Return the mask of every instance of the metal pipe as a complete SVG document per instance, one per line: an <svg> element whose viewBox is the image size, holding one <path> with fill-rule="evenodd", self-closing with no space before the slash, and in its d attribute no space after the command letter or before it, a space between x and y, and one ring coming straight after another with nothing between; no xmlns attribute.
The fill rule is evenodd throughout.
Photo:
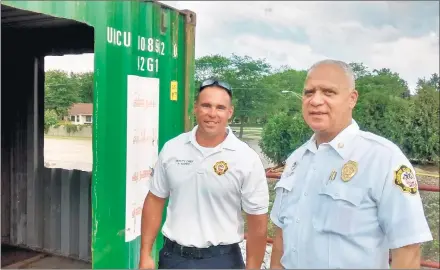
<svg viewBox="0 0 440 270"><path fill-rule="evenodd" d="M439 192L440 192L440 187L438 186L429 185L423 184L419 184L419 190L422 191Z"/></svg>
<svg viewBox="0 0 440 270"><path fill-rule="evenodd" d="M424 267L432 268L436 269L440 269L440 263L438 262L437 262L421 261L421 266Z"/></svg>

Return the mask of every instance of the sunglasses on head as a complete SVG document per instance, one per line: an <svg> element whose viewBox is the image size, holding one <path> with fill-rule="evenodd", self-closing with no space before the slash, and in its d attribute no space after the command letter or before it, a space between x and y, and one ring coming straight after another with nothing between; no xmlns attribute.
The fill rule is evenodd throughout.
<svg viewBox="0 0 440 270"><path fill-rule="evenodd" d="M199 91L200 92L205 88L210 86L214 86L215 85L220 87L226 90L231 97L232 95L232 89L230 85L228 83L216 80L209 79L204 81L203 81L200 86Z"/></svg>

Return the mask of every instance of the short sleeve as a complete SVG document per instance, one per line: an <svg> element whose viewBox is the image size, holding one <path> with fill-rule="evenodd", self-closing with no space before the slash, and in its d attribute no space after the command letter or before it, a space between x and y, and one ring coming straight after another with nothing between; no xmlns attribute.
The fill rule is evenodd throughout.
<svg viewBox="0 0 440 270"><path fill-rule="evenodd" d="M270 218L273 223L278 227L280 228L282 227L282 223L279 217L280 217L280 210L282 198L284 190L282 187L275 186L275 198L270 214Z"/></svg>
<svg viewBox="0 0 440 270"><path fill-rule="evenodd" d="M163 198L167 198L169 195L169 188L168 181L166 177L165 168L164 170L163 159L164 157L165 145L159 155L158 159L154 167L154 170L152 178L150 178L149 185L149 191L153 194L159 197Z"/></svg>
<svg viewBox="0 0 440 270"><path fill-rule="evenodd" d="M415 171L407 158L399 151L392 156L389 166L378 208L378 215L380 224L387 237L390 249L394 249L413 244L431 241L433 238L424 213L424 210L419 191Z"/></svg>
<svg viewBox="0 0 440 270"><path fill-rule="evenodd" d="M285 167L281 176L274 188L275 192L275 197L273 205L271 210L270 217L271 220L277 227L282 228L284 224L282 219L280 219L280 212L284 203L285 205L285 199L288 193L292 190L294 182L291 177L293 169L294 171L297 163L296 158L297 158L296 153L304 153L300 150L299 152L294 152L287 158Z"/></svg>
<svg viewBox="0 0 440 270"><path fill-rule="evenodd" d="M243 182L241 190L242 194L242 205L243 209L247 214L256 215L265 214L268 212L269 198L268 185L265 171L262 163L258 156L256 156L253 161L250 173L247 174L247 178Z"/></svg>

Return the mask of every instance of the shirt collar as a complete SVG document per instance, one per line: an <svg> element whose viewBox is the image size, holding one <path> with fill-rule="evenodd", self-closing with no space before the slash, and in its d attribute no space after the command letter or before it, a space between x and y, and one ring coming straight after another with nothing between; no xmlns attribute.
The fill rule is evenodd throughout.
<svg viewBox="0 0 440 270"><path fill-rule="evenodd" d="M331 146L343 159L347 158L353 142L360 129L358 125L353 118L351 124L347 127L341 132L331 141L327 144ZM315 154L317 150L316 144L315 133L306 144L306 149Z"/></svg>
<svg viewBox="0 0 440 270"><path fill-rule="evenodd" d="M237 141L238 139L233 132L233 131L228 125L226 128L227 136L223 142L220 145L221 148L230 150L235 151L237 148ZM187 143L191 143L194 145L198 145L195 135L198 127L198 125L197 125L188 133L187 142Z"/></svg>

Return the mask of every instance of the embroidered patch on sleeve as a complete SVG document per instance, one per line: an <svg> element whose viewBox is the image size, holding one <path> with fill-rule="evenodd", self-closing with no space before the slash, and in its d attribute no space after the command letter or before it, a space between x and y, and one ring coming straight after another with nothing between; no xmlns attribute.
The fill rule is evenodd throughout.
<svg viewBox="0 0 440 270"><path fill-rule="evenodd" d="M394 176L394 182L404 193L417 194L418 190L418 185L417 180L413 172L410 168L405 165L401 165L397 171L395 171Z"/></svg>

